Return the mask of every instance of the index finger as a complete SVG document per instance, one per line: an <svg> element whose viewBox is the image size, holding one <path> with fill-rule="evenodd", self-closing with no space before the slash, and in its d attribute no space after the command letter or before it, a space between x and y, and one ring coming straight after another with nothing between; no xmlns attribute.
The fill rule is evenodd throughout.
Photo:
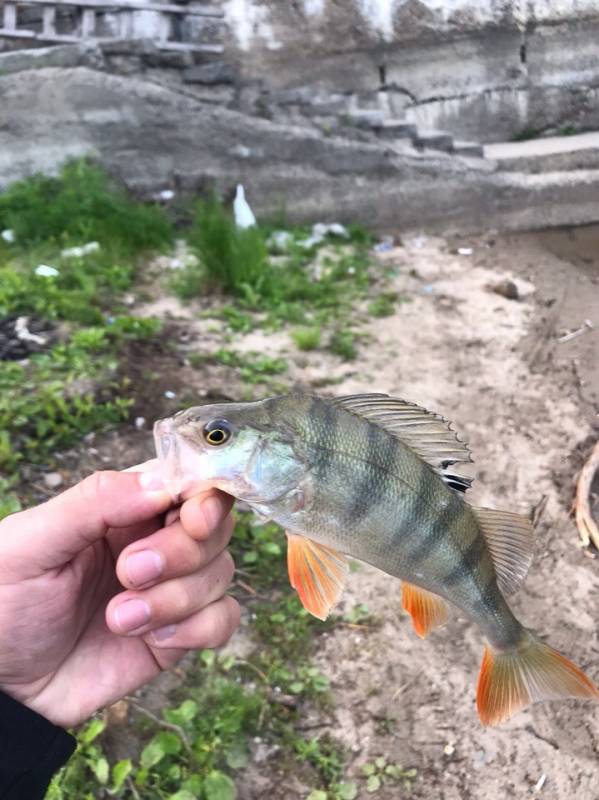
<svg viewBox="0 0 599 800"><path fill-rule="evenodd" d="M212 489L195 495L183 503L180 510L180 523L188 535L197 540L202 540L207 538L215 532L230 512L233 504L234 498L217 489Z"/></svg>

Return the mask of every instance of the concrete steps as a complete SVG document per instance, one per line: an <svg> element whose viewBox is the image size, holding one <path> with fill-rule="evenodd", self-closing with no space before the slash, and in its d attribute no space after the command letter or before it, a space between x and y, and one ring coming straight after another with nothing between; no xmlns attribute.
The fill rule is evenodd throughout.
<svg viewBox="0 0 599 800"><path fill-rule="evenodd" d="M481 143L455 140L452 134L446 131L436 130L420 130L416 124L403 119L390 118L385 109L353 109L348 116L348 122L362 129L370 130L380 139L403 149L409 144L419 150L434 150L463 157L476 158L485 158L485 152Z"/></svg>

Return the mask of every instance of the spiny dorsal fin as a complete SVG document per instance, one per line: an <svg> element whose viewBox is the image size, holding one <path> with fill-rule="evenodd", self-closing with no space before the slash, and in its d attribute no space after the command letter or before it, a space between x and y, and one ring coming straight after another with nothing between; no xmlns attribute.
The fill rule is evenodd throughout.
<svg viewBox="0 0 599 800"><path fill-rule="evenodd" d="M420 638L425 638L429 632L444 624L448 617L448 608L446 602L438 596L417 586L403 581L402 586L402 606L411 616L414 629Z"/></svg>
<svg viewBox="0 0 599 800"><path fill-rule="evenodd" d="M491 509L471 507L478 521L488 546L496 572L498 585L503 594L508 595L514 593L522 583L532 562L534 542L532 525L529 519L519 514Z"/></svg>
<svg viewBox="0 0 599 800"><path fill-rule="evenodd" d="M349 567L346 557L334 549L321 545L305 537L287 532L288 544L288 572L291 585L298 593L300 599L305 609L321 620L325 620L341 595Z"/></svg>
<svg viewBox="0 0 599 800"><path fill-rule="evenodd" d="M384 428L396 437L436 470L452 488L464 492L471 486L472 479L443 472L449 465L460 462L472 462L469 447L460 441L450 422L440 415L429 411L415 404L383 394L362 394L334 398L331 402Z"/></svg>

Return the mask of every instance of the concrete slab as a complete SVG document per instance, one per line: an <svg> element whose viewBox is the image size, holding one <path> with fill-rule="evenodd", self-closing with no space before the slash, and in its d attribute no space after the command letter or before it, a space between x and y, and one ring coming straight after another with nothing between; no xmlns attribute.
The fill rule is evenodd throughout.
<svg viewBox="0 0 599 800"><path fill-rule="evenodd" d="M572 136L561 136L531 139L525 141L488 144L484 146L485 157L493 160L523 158L579 151L586 149L599 149L599 132L594 131Z"/></svg>

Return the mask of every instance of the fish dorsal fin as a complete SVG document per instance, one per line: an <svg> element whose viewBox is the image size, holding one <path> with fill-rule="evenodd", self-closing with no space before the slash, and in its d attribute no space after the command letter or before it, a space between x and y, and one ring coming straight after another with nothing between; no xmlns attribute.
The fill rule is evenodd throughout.
<svg viewBox="0 0 599 800"><path fill-rule="evenodd" d="M288 542L288 570L291 586L296 590L303 605L310 613L323 621L327 618L332 608L340 599L348 569L348 563L345 556L333 549L324 546L302 536L287 532Z"/></svg>
<svg viewBox="0 0 599 800"><path fill-rule="evenodd" d="M527 573L533 558L534 537L532 524L529 519L519 514L491 509L472 507L489 549L495 569L498 587L505 596L514 593L522 583Z"/></svg>
<svg viewBox="0 0 599 800"><path fill-rule="evenodd" d="M469 447L459 439L450 422L440 415L429 411L417 405L383 394L364 394L334 398L331 402L386 429L436 470L452 488L465 492L470 485L473 479L444 473L445 469L450 465L459 462L472 462Z"/></svg>
<svg viewBox="0 0 599 800"><path fill-rule="evenodd" d="M418 636L425 638L429 632L444 624L448 617L448 608L446 603L443 599L428 591L404 581L402 585L402 606L411 616L414 629Z"/></svg>

